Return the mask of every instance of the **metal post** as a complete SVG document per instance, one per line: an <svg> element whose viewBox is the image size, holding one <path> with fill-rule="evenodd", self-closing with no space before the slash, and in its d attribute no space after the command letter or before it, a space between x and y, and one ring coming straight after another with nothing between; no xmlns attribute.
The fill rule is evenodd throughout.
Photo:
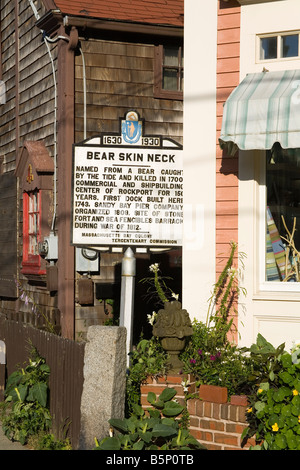
<svg viewBox="0 0 300 470"><path fill-rule="evenodd" d="M132 344L133 320L134 304L134 290L135 284L136 264L136 260L133 252L131 248L127 248L127 249L122 260L122 271L121 290L120 313L120 326L126 327L127 331L126 347L127 351L127 366L129 366L129 358L128 354L131 350Z"/></svg>

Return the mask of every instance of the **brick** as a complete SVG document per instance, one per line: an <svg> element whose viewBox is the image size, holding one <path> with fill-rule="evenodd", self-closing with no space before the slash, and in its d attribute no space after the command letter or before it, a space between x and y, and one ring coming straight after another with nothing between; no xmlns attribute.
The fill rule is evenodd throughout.
<svg viewBox="0 0 300 470"><path fill-rule="evenodd" d="M207 450L223 450L222 446L214 444L204 444Z"/></svg>
<svg viewBox="0 0 300 470"><path fill-rule="evenodd" d="M196 398L194 399L189 399L187 402L187 407L188 411L191 415L195 415L196 413L196 402L198 399Z"/></svg>
<svg viewBox="0 0 300 470"><path fill-rule="evenodd" d="M207 402L204 402L203 416L210 417L211 417L211 403Z"/></svg>
<svg viewBox="0 0 300 470"><path fill-rule="evenodd" d="M238 407L233 405L232 404L229 408L229 419L233 421L238 421Z"/></svg>
<svg viewBox="0 0 300 470"><path fill-rule="evenodd" d="M211 432L204 431L200 429L196 429L190 428L190 432L192 435L194 437L202 442L205 441L209 442L213 442L213 433Z"/></svg>
<svg viewBox="0 0 300 470"><path fill-rule="evenodd" d="M199 417L191 416L190 417L190 426L193 427L197 428L199 427L199 423L200 421Z"/></svg>
<svg viewBox="0 0 300 470"><path fill-rule="evenodd" d="M225 427L224 422L215 420L211 420L201 419L200 422L200 428L219 431L224 431Z"/></svg>
<svg viewBox="0 0 300 470"><path fill-rule="evenodd" d="M229 413L229 404L223 404L221 407L221 419L226 419L224 420L228 419Z"/></svg>
<svg viewBox="0 0 300 470"><path fill-rule="evenodd" d="M247 406L248 406L248 399L246 395L235 395L231 396L230 402L232 405Z"/></svg>
<svg viewBox="0 0 300 470"><path fill-rule="evenodd" d="M162 392L166 387L162 386L156 386L146 385L142 385L141 388L141 393L147 395L149 391L150 392L154 392L157 395L161 394Z"/></svg>
<svg viewBox="0 0 300 470"><path fill-rule="evenodd" d="M222 405L215 403L213 403L212 408L212 417L215 419L220 419L220 406Z"/></svg>
<svg viewBox="0 0 300 470"><path fill-rule="evenodd" d="M238 446L238 437L236 436L226 434L222 433L215 433L214 436L214 442L234 446Z"/></svg>
<svg viewBox="0 0 300 470"><path fill-rule="evenodd" d="M226 432L230 433L234 433L239 434L241 435L245 427L244 425L237 423L226 423Z"/></svg>
<svg viewBox="0 0 300 470"><path fill-rule="evenodd" d="M204 403L200 400L196 400L195 403L195 411L196 409L195 414L198 416L203 416L204 414Z"/></svg>
<svg viewBox="0 0 300 470"><path fill-rule="evenodd" d="M147 400L147 396L143 395L141 395L141 400L140 398L141 406L150 406L149 402Z"/></svg>
<svg viewBox="0 0 300 470"><path fill-rule="evenodd" d="M157 379L158 383L173 384L178 384L180 385L183 379L181 376L176 375L176 376L158 377Z"/></svg>
<svg viewBox="0 0 300 470"><path fill-rule="evenodd" d="M246 423L247 421L246 415L247 413L247 408L243 407L239 406L241 407L238 407L238 421L242 423Z"/></svg>
<svg viewBox="0 0 300 470"><path fill-rule="evenodd" d="M225 446L224 445L223 450L227 450L232 451L237 450L235 451L241 450L240 446L235 446L231 447L229 446Z"/></svg>
<svg viewBox="0 0 300 470"><path fill-rule="evenodd" d="M209 385L201 385L199 391L199 397L205 401L207 401L217 403L226 403L227 401L228 395L227 388L225 387L221 387Z"/></svg>

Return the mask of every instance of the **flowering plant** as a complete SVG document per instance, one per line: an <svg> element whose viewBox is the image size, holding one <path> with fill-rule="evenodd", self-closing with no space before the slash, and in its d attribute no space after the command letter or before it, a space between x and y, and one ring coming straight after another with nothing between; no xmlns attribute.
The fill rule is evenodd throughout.
<svg viewBox="0 0 300 470"><path fill-rule="evenodd" d="M148 294L153 295L158 295L159 299L163 304L173 299L178 301L178 294L175 294L170 287L168 287L165 281L172 278L162 277L159 265L159 263L154 263L149 266L149 272L153 273L153 277L148 277L143 279L142 278L140 282L149 284ZM152 290L154 286L154 291Z"/></svg>
<svg viewBox="0 0 300 470"><path fill-rule="evenodd" d="M194 320L192 325L194 332L187 347L179 357L185 363L184 372L193 374L196 379L197 385L205 384L216 385L227 387L229 396L235 394L245 394L248 390L248 379L249 375L253 374L253 362L243 352L235 346L228 344L219 344L216 346L213 342L211 336L211 330L204 323Z"/></svg>
<svg viewBox="0 0 300 470"><path fill-rule="evenodd" d="M252 371L253 365L241 350L231 342L228 334L234 329L233 319L236 312L236 303L241 293L245 294L245 290L239 285L239 271L233 266L237 247L237 243L231 242L229 257L213 289L208 307L206 323L194 320L193 325L194 332L186 349L181 356L185 364L185 372L190 372L195 376L198 384L220 385L228 388L228 394L245 393L247 386L247 377ZM243 266L244 253L239 254L241 266Z"/></svg>
<svg viewBox="0 0 300 470"><path fill-rule="evenodd" d="M244 440L255 435L256 445L250 448L256 450L300 450L300 364L293 362L292 353L287 353L284 349L284 344L275 349L260 336L257 343L260 343L261 347L253 351L256 356L260 355L270 373L258 386L254 392L249 398L250 405L247 411L247 415L248 426L243 432L242 437Z"/></svg>

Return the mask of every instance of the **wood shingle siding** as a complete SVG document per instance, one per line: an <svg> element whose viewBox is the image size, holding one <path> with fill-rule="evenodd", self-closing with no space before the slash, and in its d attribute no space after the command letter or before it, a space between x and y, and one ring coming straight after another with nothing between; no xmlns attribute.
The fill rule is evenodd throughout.
<svg viewBox="0 0 300 470"><path fill-rule="evenodd" d="M154 76L154 45L134 44L129 44L111 41L92 40L86 41L82 40L82 47L86 69L87 105L87 138L100 132L117 132L119 128L119 118L130 108L137 110L146 121L145 133L150 134L160 134L168 136L182 143L183 101L157 99L153 98ZM75 74L76 128L75 141L83 140L83 63L81 55L76 57Z"/></svg>

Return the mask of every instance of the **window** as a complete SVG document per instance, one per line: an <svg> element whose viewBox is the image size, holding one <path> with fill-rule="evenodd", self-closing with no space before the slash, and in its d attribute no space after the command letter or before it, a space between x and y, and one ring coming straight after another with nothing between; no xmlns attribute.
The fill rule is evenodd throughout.
<svg viewBox="0 0 300 470"><path fill-rule="evenodd" d="M38 251L38 244L41 239L41 191L37 190L23 193L23 264L22 272L28 274L42 274L46 271L41 270L41 258Z"/></svg>
<svg viewBox="0 0 300 470"><path fill-rule="evenodd" d="M23 227L23 248L22 273L32 275L42 275L46 273L47 261L40 256L38 250L38 243L44 240L45 236L49 235L53 218L53 186L54 164L52 159L43 141L25 141L16 165L16 169L15 173L19 181L19 187L23 197L23 215L22 219Z"/></svg>
<svg viewBox="0 0 300 470"><path fill-rule="evenodd" d="M300 149L282 149L279 144L275 144L271 150L267 151L266 168L266 204L265 247L265 281L276 282L281 282L285 284L294 284L300 282L300 233Z"/></svg>
<svg viewBox="0 0 300 470"><path fill-rule="evenodd" d="M274 60L292 58L299 58L299 32L291 34L284 33L260 36L259 39L259 60L262 61Z"/></svg>
<svg viewBox="0 0 300 470"><path fill-rule="evenodd" d="M183 70L184 62L183 49L182 45L160 45L156 47L155 62L155 74L154 93L156 98L176 99L183 100Z"/></svg>

